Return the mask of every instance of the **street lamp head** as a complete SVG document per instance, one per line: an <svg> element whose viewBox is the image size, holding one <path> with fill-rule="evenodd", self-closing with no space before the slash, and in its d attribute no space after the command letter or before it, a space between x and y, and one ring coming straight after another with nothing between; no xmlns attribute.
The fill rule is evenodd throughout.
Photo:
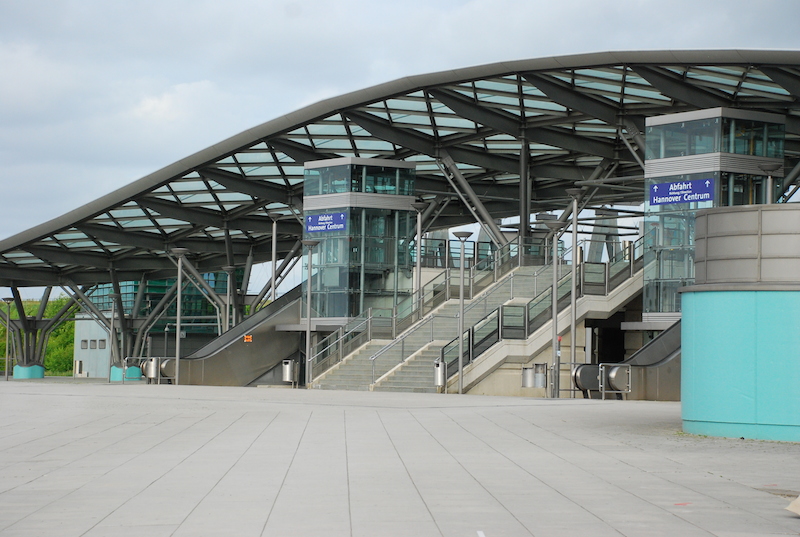
<svg viewBox="0 0 800 537"><path fill-rule="evenodd" d="M452 234L455 236L462 242L466 240L471 236L473 235L473 232L465 231L457 231Z"/></svg>
<svg viewBox="0 0 800 537"><path fill-rule="evenodd" d="M555 231L558 230L566 225L566 224L567 223L556 220L548 220L543 222L551 231Z"/></svg>
<svg viewBox="0 0 800 537"><path fill-rule="evenodd" d="M179 247L175 247L170 250L171 253L179 258L184 256L190 252L191 251L187 248Z"/></svg>
<svg viewBox="0 0 800 537"><path fill-rule="evenodd" d="M412 202L411 205L417 212L422 212L430 205L426 202L422 201L418 201L416 202Z"/></svg>
<svg viewBox="0 0 800 537"><path fill-rule="evenodd" d="M12 297L5 297L2 299L5 303L10 305L13 301L14 303L14 298Z"/></svg>
<svg viewBox="0 0 800 537"><path fill-rule="evenodd" d="M301 243L306 246L312 249L316 246L321 242L320 240L310 239L303 239L305 240L301 240Z"/></svg>
<svg viewBox="0 0 800 537"><path fill-rule="evenodd" d="M120 297L121 296L120 294L115 292L112 292L107 294L107 296L112 299L115 299Z"/></svg>
<svg viewBox="0 0 800 537"><path fill-rule="evenodd" d="M782 165L783 164L777 163L763 163L758 165L759 168L763 171L769 174L770 174L778 170Z"/></svg>
<svg viewBox="0 0 800 537"><path fill-rule="evenodd" d="M579 188L568 188L564 191L572 198L580 198L583 192L583 189Z"/></svg>

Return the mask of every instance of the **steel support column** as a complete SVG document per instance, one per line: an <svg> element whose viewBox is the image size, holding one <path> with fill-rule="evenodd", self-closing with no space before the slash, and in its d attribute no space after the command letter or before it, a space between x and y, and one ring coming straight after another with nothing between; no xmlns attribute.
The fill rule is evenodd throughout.
<svg viewBox="0 0 800 537"><path fill-rule="evenodd" d="M465 194L469 201L461 199L473 214L478 222L482 224L498 248L504 245L508 242L490 214L467 181L463 176L452 158L446 150L440 149L440 161L449 171L457 185L456 191L460 196ZM478 216L473 212L477 210Z"/></svg>
<svg viewBox="0 0 800 537"><path fill-rule="evenodd" d="M530 236L530 217L529 204L530 194L528 177L529 157L529 146L528 141L524 136L520 140L520 166L519 189L519 216L520 220L519 227L519 237L526 238Z"/></svg>

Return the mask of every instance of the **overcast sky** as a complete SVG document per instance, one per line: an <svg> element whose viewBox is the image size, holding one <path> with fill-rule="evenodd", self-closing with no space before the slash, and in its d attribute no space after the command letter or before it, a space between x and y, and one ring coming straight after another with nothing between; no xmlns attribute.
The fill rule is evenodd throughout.
<svg viewBox="0 0 800 537"><path fill-rule="evenodd" d="M123 1L111 0L0 0L0 238L5 238L64 213L218 141L315 101L405 76L506 60L613 50L713 48L800 49L796 25L800 17L799 0L615 0L472 0L415 1L306 0L218 1L196 0Z"/></svg>

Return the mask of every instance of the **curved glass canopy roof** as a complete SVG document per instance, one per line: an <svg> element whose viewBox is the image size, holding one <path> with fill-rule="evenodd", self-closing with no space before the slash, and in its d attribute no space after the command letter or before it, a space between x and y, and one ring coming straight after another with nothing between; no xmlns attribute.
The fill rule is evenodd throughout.
<svg viewBox="0 0 800 537"><path fill-rule="evenodd" d="M468 211L448 183L437 160L447 153L494 219L520 215L519 186L521 163L527 145L532 213L564 208L570 200L564 190L579 184L596 188L590 206L637 205L643 202L643 136L645 117L703 108L726 107L750 109L786 115L786 167L792 171L800 160L800 51L647 51L591 54L507 62L405 78L320 102L246 131L177 162L67 214L0 242L0 286L87 285L110 281L113 270L119 280L168 277L176 272L168 252L175 247L188 248L198 269L205 272L244 264L249 254L256 263L270 260L273 220L277 220L278 256L286 256L301 236L303 164L307 161L338 157L397 159L417 163L417 196L440 207L433 228L444 228L473 221Z"/></svg>

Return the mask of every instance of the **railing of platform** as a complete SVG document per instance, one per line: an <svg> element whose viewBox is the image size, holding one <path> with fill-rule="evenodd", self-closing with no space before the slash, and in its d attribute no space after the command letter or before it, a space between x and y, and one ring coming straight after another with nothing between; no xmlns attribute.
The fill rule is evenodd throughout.
<svg viewBox="0 0 800 537"><path fill-rule="evenodd" d="M493 297L502 303L520 295L529 295L524 290L526 286L532 286L535 291L543 280L540 275L549 267L542 267L532 275L522 275L512 272L491 270L491 274L505 274L497 283L502 283L504 279L510 284L507 288L501 285L496 286L478 296L465 306L465 324L472 324L471 318L481 323L486 314L492 315L488 310L487 305ZM401 337L381 349L369 358L373 364L373 383L390 369L385 366L381 367L375 367L375 361L382 356L391 352L399 352L397 363L404 362L426 344L435 340L434 334L452 333L452 328L446 331L431 330L430 338L419 340L423 344L413 346L405 344L408 338L419 333L427 333L428 318L410 330ZM458 317L435 315L432 319L451 319ZM501 253L510 250L504 247L497 251ZM508 257L505 264L514 261L512 257ZM494 307L490 309L493 313L498 308ZM479 269L479 274L484 273L483 269ZM499 313L497 319L499 332ZM503 264L497 264L501 268ZM397 365L392 363L391 367ZM484 311L479 311L481 307Z"/></svg>
<svg viewBox="0 0 800 537"><path fill-rule="evenodd" d="M524 305L503 305L490 313L462 334L464 345L463 365L469 364L501 339L526 339L552 319L552 283L534 298ZM589 263L581 262L557 280L557 312L563 311L571 303L571 270L576 270L576 296L591 295L606 295L635 274L642 267L643 239L640 238L604 263ZM452 378L458 371L452 367L458 361L458 336L441 349L440 360L447 364L447 376ZM495 340L495 323L497 327Z"/></svg>

